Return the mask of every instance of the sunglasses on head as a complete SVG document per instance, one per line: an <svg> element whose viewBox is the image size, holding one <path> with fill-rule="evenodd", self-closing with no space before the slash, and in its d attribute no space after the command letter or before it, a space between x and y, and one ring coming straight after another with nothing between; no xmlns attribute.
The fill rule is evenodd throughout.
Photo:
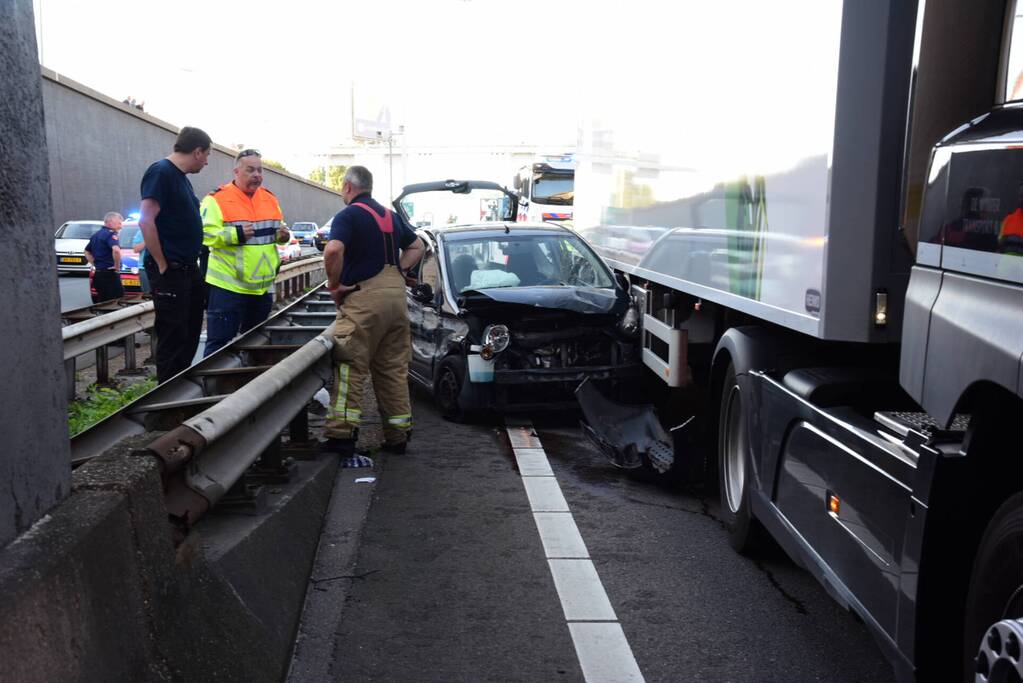
<svg viewBox="0 0 1023 683"><path fill-rule="evenodd" d="M256 149L244 149L237 154L235 160L237 161L242 158L248 156L256 156L261 158L261 153Z"/></svg>

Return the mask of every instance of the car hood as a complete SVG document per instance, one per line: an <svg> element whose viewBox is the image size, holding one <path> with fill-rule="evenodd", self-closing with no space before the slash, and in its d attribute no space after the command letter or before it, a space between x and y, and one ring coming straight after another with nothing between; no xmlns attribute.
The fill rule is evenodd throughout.
<svg viewBox="0 0 1023 683"><path fill-rule="evenodd" d="M628 305L628 298L617 289L590 288L559 286L540 286L534 287L496 288L465 291L459 297L459 305L467 311L476 312L518 306L569 311L577 313L602 315L622 313Z"/></svg>
<svg viewBox="0 0 1023 683"><path fill-rule="evenodd" d="M83 239L75 239L55 238L55 251L72 252L78 254L82 253L89 242L89 240Z"/></svg>

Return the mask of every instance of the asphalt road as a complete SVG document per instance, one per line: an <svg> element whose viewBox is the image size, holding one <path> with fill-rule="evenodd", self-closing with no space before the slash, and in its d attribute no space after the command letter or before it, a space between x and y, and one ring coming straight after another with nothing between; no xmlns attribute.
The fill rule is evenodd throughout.
<svg viewBox="0 0 1023 683"><path fill-rule="evenodd" d="M374 469L341 469L289 680L418 681L586 681L547 558L507 434L498 424L458 425L441 420L428 398L418 393L414 399L415 438L406 456L377 454ZM749 560L730 549L717 518L718 501L697 491L635 479L613 467L585 442L572 420L537 424L538 435L643 678L647 681L890 681L894 674L860 621L838 607L812 578L777 550Z"/></svg>

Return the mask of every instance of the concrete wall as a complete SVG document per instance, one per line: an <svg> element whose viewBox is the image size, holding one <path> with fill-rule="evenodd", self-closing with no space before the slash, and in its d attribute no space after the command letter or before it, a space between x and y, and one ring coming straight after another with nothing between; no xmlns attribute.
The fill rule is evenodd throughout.
<svg viewBox="0 0 1023 683"><path fill-rule="evenodd" d="M126 214L139 208L139 181L149 164L170 154L179 127L150 116L44 68L42 88L46 120L46 139L49 151L49 169L52 180L53 231L67 220L100 219L110 209ZM320 224L342 208L341 195L295 175L266 168L263 184L279 198L286 222L313 221ZM215 144L209 164L200 174L188 176L199 198L233 178L234 151ZM203 121L188 121L180 124L203 127Z"/></svg>
<svg viewBox="0 0 1023 683"><path fill-rule="evenodd" d="M47 154L32 6L32 0L6 0L0 3L0 208L0 300L0 332L2 336L0 410L3 432L0 448L0 548L31 525L67 493L70 481L69 450L55 257L52 249L40 249L40 244L47 244L52 232Z"/></svg>

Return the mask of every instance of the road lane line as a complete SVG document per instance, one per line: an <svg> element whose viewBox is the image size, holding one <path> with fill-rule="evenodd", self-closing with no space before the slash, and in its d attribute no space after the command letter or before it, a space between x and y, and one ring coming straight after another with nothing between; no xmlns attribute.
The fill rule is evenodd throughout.
<svg viewBox="0 0 1023 683"><path fill-rule="evenodd" d="M555 478L551 477L521 477L533 512L569 512L569 507Z"/></svg>
<svg viewBox="0 0 1023 683"><path fill-rule="evenodd" d="M506 421L506 430L527 496L583 674L586 683L643 683L644 679L601 581L548 460L539 438L529 422L519 419Z"/></svg>
<svg viewBox="0 0 1023 683"><path fill-rule="evenodd" d="M513 449L519 471L522 476L554 476L546 455L542 448L540 449Z"/></svg>
<svg viewBox="0 0 1023 683"><path fill-rule="evenodd" d="M603 587L592 561L585 559L570 559L558 560L552 559L548 561L554 581L567 621L616 621L617 617Z"/></svg>
<svg viewBox="0 0 1023 683"><path fill-rule="evenodd" d="M548 559L589 559L588 551L572 515L568 513L550 513L538 512L533 514Z"/></svg>
<svg viewBox="0 0 1023 683"><path fill-rule="evenodd" d="M642 683L644 679L636 661L620 624L616 622L604 623L568 623L569 628L585 680L589 683Z"/></svg>

